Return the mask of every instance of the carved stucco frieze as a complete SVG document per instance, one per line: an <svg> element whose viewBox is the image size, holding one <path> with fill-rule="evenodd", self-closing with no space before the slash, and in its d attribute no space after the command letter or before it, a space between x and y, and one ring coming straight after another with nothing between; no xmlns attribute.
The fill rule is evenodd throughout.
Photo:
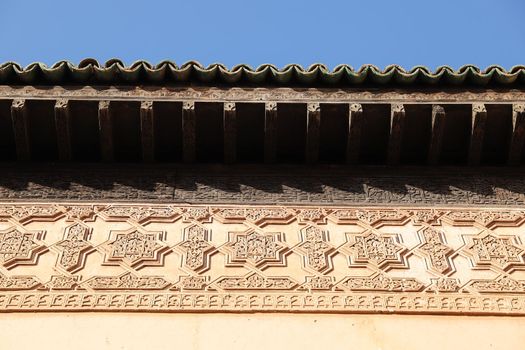
<svg viewBox="0 0 525 350"><path fill-rule="evenodd" d="M290 205L232 206L224 205L90 203L86 204L58 203L0 204L5 209L0 224L0 311L32 310L119 311L132 310L181 311L382 312L484 314L525 314L525 248L522 243L525 238L525 211L518 209L383 207L294 206Z"/></svg>

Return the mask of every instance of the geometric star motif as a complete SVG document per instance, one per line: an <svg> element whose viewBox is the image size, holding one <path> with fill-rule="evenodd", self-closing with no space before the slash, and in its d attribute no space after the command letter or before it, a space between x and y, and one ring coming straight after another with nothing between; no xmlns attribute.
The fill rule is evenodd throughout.
<svg viewBox="0 0 525 350"><path fill-rule="evenodd" d="M57 264L68 272L73 273L81 269L84 265L85 261L85 257L89 252L93 251L93 247L87 240L90 234L90 229L82 224L77 223L66 228L65 236L63 240L57 243L56 246L60 248L61 252L59 256Z"/></svg>
<svg viewBox="0 0 525 350"><path fill-rule="evenodd" d="M265 267L268 265L281 266L285 266L284 253L287 249L281 242L281 233L260 233L251 229L245 232L229 232L229 240L226 246L232 251L228 256L227 264L234 266L241 266L245 263L249 263L256 267Z"/></svg>
<svg viewBox="0 0 525 350"><path fill-rule="evenodd" d="M215 251L215 247L209 243L209 234L207 230L197 225L192 225L184 230L184 240L177 245L185 252L184 258L185 266L196 272L201 273L209 268L209 261L211 254Z"/></svg>
<svg viewBox="0 0 525 350"><path fill-rule="evenodd" d="M497 235L489 231L485 231L476 236L462 236L467 244L463 250L471 257L474 268L487 269L494 267L506 271L511 270L517 267L525 267L523 256L525 251L518 246L519 242L517 236L503 236Z"/></svg>
<svg viewBox="0 0 525 350"><path fill-rule="evenodd" d="M369 231L359 234L348 234L346 238L351 237L350 242L346 244L346 248L351 251L351 259L350 264L365 266L370 265L378 268L387 270L394 267L404 268L408 267L405 260L406 248L399 243L399 234L379 234L375 232Z"/></svg>
<svg viewBox="0 0 525 350"><path fill-rule="evenodd" d="M132 228L125 231L112 231L110 234L110 240L104 244L109 251L105 257L105 265L119 265L119 263L123 263L137 270L145 266L161 266L163 263L163 258L170 250L163 241L164 236L164 232L152 232L137 228Z"/></svg>
<svg viewBox="0 0 525 350"><path fill-rule="evenodd" d="M335 254L335 249L328 242L327 232L323 231L316 227L312 226L309 226L301 230L301 242L298 246L303 253L303 260L304 266L318 272L327 272L332 269L331 256Z"/></svg>
<svg viewBox="0 0 525 350"><path fill-rule="evenodd" d="M446 245L445 242L443 233L431 227L426 227L418 232L418 234L422 243L417 248L419 252L423 253L428 267L431 270L440 274L447 274L453 270L453 266L450 257L454 252L454 250Z"/></svg>
<svg viewBox="0 0 525 350"><path fill-rule="evenodd" d="M34 239L39 239L42 233L40 232L22 232L15 228L12 227L0 232L0 262L5 268L9 269L17 265L35 265L40 254L47 250L46 246L38 244Z"/></svg>

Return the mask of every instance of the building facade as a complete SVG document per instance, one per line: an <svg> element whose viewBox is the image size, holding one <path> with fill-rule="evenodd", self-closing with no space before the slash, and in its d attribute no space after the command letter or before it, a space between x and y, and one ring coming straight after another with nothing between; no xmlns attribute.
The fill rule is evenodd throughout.
<svg viewBox="0 0 525 350"><path fill-rule="evenodd" d="M512 347L524 341L516 333L525 311L525 182L523 175L525 128L525 67L507 71L495 66L482 71L468 65L456 71L444 66L433 72L421 67L408 71L392 65L383 71L368 65L357 71L342 65L330 71L320 64L304 69L293 64L280 70L269 65L254 70L248 67L204 66L191 62L179 67L167 61L155 66L142 61L127 67L115 59L103 66L89 59L76 66L63 61L50 68L36 64L23 68L11 62L0 66L0 161L0 310L19 331L44 315L52 317L88 317L93 326L115 316L111 324L125 334L125 324L175 324L187 334L196 330L192 322L210 322L211 335L223 330L228 336L216 348L228 347L228 341L260 336L252 327L260 327L270 334L296 325L309 344L334 345L351 336L350 342L366 348L407 348L428 342L423 333L446 334L462 328L478 336L463 345ZM292 329L275 346L300 347ZM350 327L372 319L375 331ZM402 330L389 337L387 330L409 324L406 339ZM197 338L179 336L179 342L197 347ZM324 340L312 334L332 334L335 330L343 333ZM438 337L428 348L449 343ZM265 337L251 347L270 341Z"/></svg>

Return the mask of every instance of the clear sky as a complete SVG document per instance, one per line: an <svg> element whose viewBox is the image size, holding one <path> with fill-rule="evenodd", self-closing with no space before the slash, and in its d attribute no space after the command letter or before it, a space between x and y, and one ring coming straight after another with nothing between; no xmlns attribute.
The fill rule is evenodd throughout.
<svg viewBox="0 0 525 350"><path fill-rule="evenodd" d="M369 63L383 68L389 64L399 64L407 68L417 65L425 65L433 69L441 65L449 65L455 68L465 64L474 64L483 68L492 64L498 64L506 68L525 63L525 0L317 0L266 0L262 1L238 0L189 0L185 1L151 0L144 1L100 0L0 0L0 62L15 61L23 65L38 61L50 64L65 59L77 63L83 58L92 57L104 62L111 58L121 58L127 65L140 58L155 63L168 59L180 64L189 60L196 60L206 65L220 61L230 67L241 62L254 66L264 63L272 63L280 67L288 63L298 63L304 66L320 62L331 68L343 62L354 67Z"/></svg>

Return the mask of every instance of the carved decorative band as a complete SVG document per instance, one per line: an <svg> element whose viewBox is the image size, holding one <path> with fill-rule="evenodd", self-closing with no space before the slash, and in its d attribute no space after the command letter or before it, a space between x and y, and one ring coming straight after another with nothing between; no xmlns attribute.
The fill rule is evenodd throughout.
<svg viewBox="0 0 525 350"><path fill-rule="evenodd" d="M448 172L431 176L422 174L412 175L401 174L367 175L318 172L295 172L274 174L242 173L223 173L208 175L206 170L181 171L177 170L145 169L134 168L117 170L113 169L57 169L39 168L35 170L33 165L30 170L5 168L1 171L5 181L0 181L0 198L23 202L30 201L139 202L209 204L262 204L358 206L458 206L520 208L525 206L525 179L521 173L508 171L501 175L487 174L464 175L464 171Z"/></svg>
<svg viewBox="0 0 525 350"><path fill-rule="evenodd" d="M494 90L474 91L426 91L422 92L397 90L387 91L362 91L354 89L274 88L180 88L154 87L146 89L139 87L80 87L66 88L58 86L41 88L32 86L27 86L22 89L5 86L0 86L0 98L15 99L71 99L94 100L132 100L141 101L149 99L163 101L238 102L262 102L266 101L283 102L310 102L314 101L320 103L372 103L384 101L393 102L427 103L446 102L480 102L501 103L520 102L525 101L525 92L517 90L510 90L498 91Z"/></svg>
<svg viewBox="0 0 525 350"><path fill-rule="evenodd" d="M495 315L525 315L525 296L467 296L460 294L453 294L444 296L430 295L391 295L374 293L352 294L341 294L322 293L310 295L292 293L286 294L264 293L231 293L227 294L209 293L60 293L56 294L41 292L43 293L9 293L0 295L0 312L27 311L127 311L160 312L268 312L361 313L416 313L449 314L453 313Z"/></svg>
<svg viewBox="0 0 525 350"><path fill-rule="evenodd" d="M396 208L267 206L132 205L103 203L82 205L66 203L44 204L32 203L18 204L0 203L0 311L99 310L190 311L414 312L430 313L525 314L525 209Z"/></svg>

